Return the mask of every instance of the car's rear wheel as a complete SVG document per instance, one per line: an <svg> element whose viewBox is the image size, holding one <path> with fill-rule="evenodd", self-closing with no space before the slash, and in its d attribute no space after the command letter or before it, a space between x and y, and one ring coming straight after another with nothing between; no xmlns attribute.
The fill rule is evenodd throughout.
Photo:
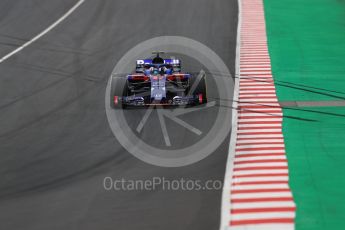
<svg viewBox="0 0 345 230"><path fill-rule="evenodd" d="M111 82L110 102L111 109L112 108L117 109L126 107L126 104L123 103L122 98L128 94L128 83L126 78L122 77L112 77Z"/></svg>
<svg viewBox="0 0 345 230"><path fill-rule="evenodd" d="M199 79L199 76L192 76L189 80L189 94L197 97L196 104L203 104L207 103L207 91L206 78L206 74ZM195 87L195 89L194 86L194 84L198 84ZM193 91L193 87L194 89Z"/></svg>

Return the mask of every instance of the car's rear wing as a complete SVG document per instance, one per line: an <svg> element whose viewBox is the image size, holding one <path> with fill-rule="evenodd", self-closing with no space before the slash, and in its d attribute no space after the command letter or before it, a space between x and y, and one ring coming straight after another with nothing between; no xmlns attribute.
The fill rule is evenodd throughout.
<svg viewBox="0 0 345 230"><path fill-rule="evenodd" d="M136 72L139 73L143 73L144 71L144 67L147 66L153 66L152 59L140 59L136 61ZM173 72L181 72L181 60L177 59L163 59L164 61L164 63L159 65L171 65L173 69Z"/></svg>

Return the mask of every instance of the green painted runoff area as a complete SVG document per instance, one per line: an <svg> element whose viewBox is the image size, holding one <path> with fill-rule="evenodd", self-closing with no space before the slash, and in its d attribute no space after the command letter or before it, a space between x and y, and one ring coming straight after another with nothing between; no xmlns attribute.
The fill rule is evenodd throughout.
<svg viewBox="0 0 345 230"><path fill-rule="evenodd" d="M322 101L345 100L345 0L287 0L283 1L271 0L264 0L266 22L269 50L278 97L280 101ZM296 230L312 230L345 229L345 107L297 107L284 109L283 131L284 135L290 173L290 184L297 207Z"/></svg>

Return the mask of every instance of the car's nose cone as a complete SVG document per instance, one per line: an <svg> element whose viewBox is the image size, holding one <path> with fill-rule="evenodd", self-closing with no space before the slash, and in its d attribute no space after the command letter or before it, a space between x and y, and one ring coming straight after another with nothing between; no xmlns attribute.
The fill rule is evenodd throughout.
<svg viewBox="0 0 345 230"><path fill-rule="evenodd" d="M160 101L164 98L166 97L166 89L165 85L166 81L166 77L164 76L160 76L154 75L156 76L151 76L151 98L156 101Z"/></svg>

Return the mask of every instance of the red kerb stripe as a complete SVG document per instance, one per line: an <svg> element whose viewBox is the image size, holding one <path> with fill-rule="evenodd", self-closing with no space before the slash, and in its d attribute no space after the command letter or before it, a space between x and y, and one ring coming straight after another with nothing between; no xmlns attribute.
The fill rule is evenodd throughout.
<svg viewBox="0 0 345 230"><path fill-rule="evenodd" d="M231 194L235 194L252 193L266 193L283 192L290 192L290 189L288 188L286 189L259 189L243 190L231 190Z"/></svg>
<svg viewBox="0 0 345 230"><path fill-rule="evenodd" d="M260 202L276 202L293 201L293 198L291 197L277 197L273 198L253 198L235 199L231 199L231 202L234 203L243 203Z"/></svg>
<svg viewBox="0 0 345 230"><path fill-rule="evenodd" d="M234 220L230 221L230 225L234 225L233 226L237 225L241 225L258 224L262 224L283 223L294 223L294 219L292 218L272 218L268 219L257 219L239 220Z"/></svg>
<svg viewBox="0 0 345 230"><path fill-rule="evenodd" d="M241 178L256 177L279 177L288 176L288 174L286 173L271 173L273 174L267 173L259 174L255 173L257 174L252 174L238 175L233 177L236 178Z"/></svg>
<svg viewBox="0 0 345 230"><path fill-rule="evenodd" d="M288 161L284 159L266 159L264 160L252 160L244 161L234 162L234 165L248 164L255 163L284 163Z"/></svg>
<svg viewBox="0 0 345 230"><path fill-rule="evenodd" d="M260 208L242 209L233 209L231 210L231 214L236 214L249 213L266 212L294 212L296 208L294 207L279 207L275 208Z"/></svg>
<svg viewBox="0 0 345 230"><path fill-rule="evenodd" d="M238 168L234 168L233 171L243 171L260 170L284 170L288 169L287 166L260 166L256 167L248 167Z"/></svg>

